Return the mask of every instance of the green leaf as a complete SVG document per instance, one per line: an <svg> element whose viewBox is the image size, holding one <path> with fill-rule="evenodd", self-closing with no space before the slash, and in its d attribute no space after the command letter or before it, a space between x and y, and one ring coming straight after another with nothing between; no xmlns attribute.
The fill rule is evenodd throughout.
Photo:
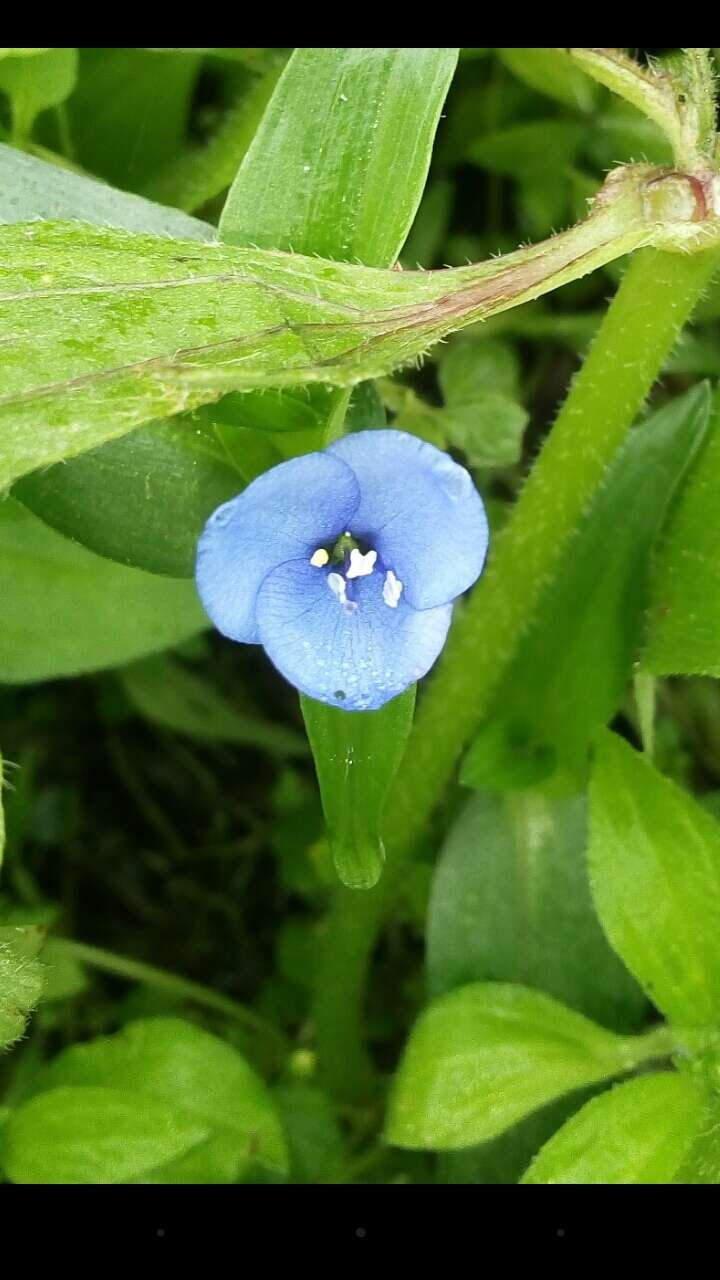
<svg viewBox="0 0 720 1280"><path fill-rule="evenodd" d="M61 104L72 93L77 77L77 50L72 48L40 50L34 57L7 57L0 61L0 89L8 95L11 101L13 121L13 139L23 143L30 137L35 119L41 111Z"/></svg>
<svg viewBox="0 0 720 1280"><path fill-rule="evenodd" d="M353 888L371 888L380 877L385 856L381 833L382 816L392 782L405 750L412 725L415 701L414 686L379 710L367 712L345 712L301 695L301 706L316 765L329 841L336 869L342 882Z"/></svg>
<svg viewBox="0 0 720 1280"><path fill-rule="evenodd" d="M532 88L564 104L585 112L591 111L597 96L594 85L573 63L566 50L558 48L500 48L498 52L503 61L516 76Z"/></svg>
<svg viewBox="0 0 720 1280"><path fill-rule="evenodd" d="M698 164L703 157L698 152L708 151L708 133L715 130L715 113L709 80L709 50L686 51L700 55L697 59L683 57L678 72L656 63L644 68L622 49L574 48L568 51L579 66L596 80L646 115L665 135L672 147L677 167L684 170ZM693 62L700 75L701 84L692 73Z"/></svg>
<svg viewBox="0 0 720 1280"><path fill-rule="evenodd" d="M372 381L366 381L356 385L353 389L345 418L344 429L345 433L385 427L387 423L386 411L376 383Z"/></svg>
<svg viewBox="0 0 720 1280"><path fill-rule="evenodd" d="M193 52L179 53L173 59L143 48L82 49L77 87L68 104L71 135L76 158L83 167L120 187L138 189L154 172L178 153L184 141L192 94L200 68L201 57Z"/></svg>
<svg viewBox="0 0 720 1280"><path fill-rule="evenodd" d="M589 1102L554 1135L534 1159L522 1180L526 1184L634 1185L671 1183L686 1154L706 1120L707 1101L704 1093L690 1077L668 1072L645 1076L620 1084Z"/></svg>
<svg viewBox="0 0 720 1280"><path fill-rule="evenodd" d="M532 239L538 239L552 235L558 228L573 220L571 202L573 173L560 173L550 170L529 173L521 179L517 195L518 221ZM577 216L583 216L581 211Z"/></svg>
<svg viewBox="0 0 720 1280"><path fill-rule="evenodd" d="M181 642L208 626L192 583L156 577L106 561L58 535L10 498L0 504L0 594L5 608L5 622L0 634L0 682L13 683L47 679L121 664Z"/></svg>
<svg viewBox="0 0 720 1280"><path fill-rule="evenodd" d="M403 268L415 269L419 267L429 268L435 265L446 236L451 214L454 191L452 182L446 178L439 178L426 189L401 254L400 260Z"/></svg>
<svg viewBox="0 0 720 1280"><path fill-rule="evenodd" d="M578 1110L586 1096L594 1090L590 1089L575 1092L530 1114L499 1136L474 1147L450 1152L441 1152L437 1158L437 1180L439 1184L462 1185L516 1185L527 1168L529 1163L543 1145L572 1114Z"/></svg>
<svg viewBox="0 0 720 1280"><path fill-rule="evenodd" d="M233 185L220 222L220 235L227 242L361 261L369 265L388 266L395 261L412 223L427 175L436 127L457 61L458 49L298 49L294 51ZM392 174L392 198L388 200L388 174Z"/></svg>
<svg viewBox="0 0 720 1280"><path fill-rule="evenodd" d="M180 1155L205 1139L208 1129L178 1112L173 1099L167 1102L130 1096L126 1091L108 1087L59 1087L29 1100L12 1113L0 1133L0 1160L6 1175L12 1182L24 1184L107 1184L128 1182Z"/></svg>
<svg viewBox="0 0 720 1280"><path fill-rule="evenodd" d="M469 465L478 468L514 465L520 458L523 433L529 416L518 402L519 365L512 347L498 341L471 337L452 342L439 355L439 377L446 406L438 408L421 399L412 388L385 380L383 390L387 403L396 413L394 427L411 432L443 449L453 447L462 451Z"/></svg>
<svg viewBox="0 0 720 1280"><path fill-rule="evenodd" d="M45 944L43 952L43 966L46 976L42 997L44 1003L63 1000L73 997L88 989L89 984L86 970L82 965L63 944L63 941L50 936Z"/></svg>
<svg viewBox="0 0 720 1280"><path fill-rule="evenodd" d="M520 363L517 353L511 344L500 339L467 334L454 339L441 349L439 363L439 380L445 402L454 405L474 402L489 392L515 398L519 395L521 374Z"/></svg>
<svg viewBox="0 0 720 1280"><path fill-rule="evenodd" d="M44 980L43 968L36 959L45 937L44 930L36 926L0 927L0 1051L14 1043L23 1033L28 1015L38 1002L43 992Z"/></svg>
<svg viewBox="0 0 720 1280"><path fill-rule="evenodd" d="M694 1074L690 1077L703 1088L707 1103L705 1115L701 1126L674 1175L674 1182L681 1184L700 1185L720 1185L720 1106L718 1100L717 1084L720 1074L718 1067L719 1060L716 1052L714 1056L714 1071L709 1072L709 1078L701 1072L698 1080ZM692 1063L690 1072L696 1064Z"/></svg>
<svg viewBox="0 0 720 1280"><path fill-rule="evenodd" d="M610 949L594 913L585 861L587 807L584 795L556 797L529 790L502 796L478 794L469 801L448 836L435 871L428 914L427 958L430 990L433 997L475 980L515 981L540 990L592 1018L623 1032L637 1028L647 1007L644 996Z"/></svg>
<svg viewBox="0 0 720 1280"><path fill-rule="evenodd" d="M186 578L193 577L198 538L209 516L220 505L237 495L244 485L223 441L222 429L197 413L145 427L72 459L24 477L13 487L13 495L48 525L103 557L153 573Z"/></svg>
<svg viewBox="0 0 720 1280"><path fill-rule="evenodd" d="M309 433L322 430L327 423L329 396L326 386L311 385L291 389L262 391L247 393L230 393L206 412L222 423L248 430L277 433Z"/></svg>
<svg viewBox="0 0 720 1280"><path fill-rule="evenodd" d="M190 212L200 208L228 188L236 176L239 165L251 142L282 70L283 61L276 59L261 76L256 77L225 113L214 135L203 146L195 146L183 152L152 176L143 189L145 195L164 204L173 205Z"/></svg>
<svg viewBox="0 0 720 1280"><path fill-rule="evenodd" d="M586 130L584 125L567 120L549 119L517 124L484 134L471 142L466 149L465 159L494 174L517 179L550 170L557 174L566 170L577 154L585 137Z"/></svg>
<svg viewBox="0 0 720 1280"><path fill-rule="evenodd" d="M685 331L666 363L664 373L685 375L706 376L716 378L720 375L720 354L715 334L711 332L702 333Z"/></svg>
<svg viewBox="0 0 720 1280"><path fill-rule="evenodd" d="M33 57L36 55L51 52L46 48L28 49L30 48L18 48L16 49L0 49L0 58L15 57Z"/></svg>
<svg viewBox="0 0 720 1280"><path fill-rule="evenodd" d="M716 500L720 479L720 392L716 392L713 403L712 428L707 444L684 488L668 525L653 576L648 616L648 637L642 665L655 675L678 673L720 675L720 509Z"/></svg>
<svg viewBox="0 0 720 1280"><path fill-rule="evenodd" d="M569 1092L625 1072L637 1062L643 1041L617 1036L539 992L505 984L479 983L462 987L433 1001L416 1022L393 1084L385 1139L398 1146L436 1150L458 1150L495 1137L525 1116Z"/></svg>
<svg viewBox="0 0 720 1280"><path fill-rule="evenodd" d="M177 54L196 54L212 56L220 59L243 64L252 67L263 64L279 51L275 49L252 48L151 48L150 52Z"/></svg>
<svg viewBox="0 0 720 1280"><path fill-rule="evenodd" d="M263 246L388 267L395 262L421 197L441 108L456 64L458 50L352 49L295 49L275 91L229 195L220 223L220 237L228 243ZM338 393L318 386L311 397L320 418L322 443L329 423L342 409ZM267 405L251 394L243 407L251 425L263 426ZM387 204L386 165L393 165L394 200ZM277 414L283 416L290 394L285 390L275 400ZM304 450L317 447L318 441L308 437Z"/></svg>
<svg viewBox="0 0 720 1280"><path fill-rule="evenodd" d="M545 591L508 674L496 696L491 715L464 760L461 777L468 786L490 787L523 784L551 770L554 756L580 777L584 777L588 744L597 729L608 721L621 703L641 642L644 606L647 598L650 554L670 502L704 438L709 419L710 399L707 386L698 386L653 415L631 434L595 503L584 518Z"/></svg>
<svg viewBox="0 0 720 1280"><path fill-rule="evenodd" d="M540 246L472 267L427 273L385 271L284 254L139 236L116 230L58 223L0 226L0 252L7 263L0 300L0 339L4 350L3 394L0 398L0 486L36 468L126 434L134 427L216 399L225 391L318 382L348 387L409 361L446 333L536 295L626 251L646 234L643 227L628 218L640 198L631 185L578 227ZM493 282L500 273L505 281L502 291Z"/></svg>
<svg viewBox="0 0 720 1280"><path fill-rule="evenodd" d="M470 466L477 468L510 466L519 461L522 451L522 439L530 416L523 407L506 395L489 392L466 404L453 405L432 413L432 424L445 438L447 443L463 451Z"/></svg>
<svg viewBox="0 0 720 1280"><path fill-rule="evenodd" d="M168 1106L180 1124L201 1134L197 1141L208 1140L215 1144L214 1157L221 1160L232 1152L233 1181L247 1173L254 1163L283 1174L287 1164L285 1144L271 1097L263 1082L233 1047L191 1023L169 1016L135 1021L116 1034L73 1046L60 1054L39 1076L35 1090L41 1097L52 1096L59 1088L115 1090L141 1111L146 1104ZM186 1180L182 1171L171 1171L173 1180ZM192 1153L208 1164L208 1151Z"/></svg>
<svg viewBox="0 0 720 1280"><path fill-rule="evenodd" d="M302 735L282 726L239 712L209 682L164 654L128 666L118 673L124 689L132 704L150 720L174 731L207 741L232 743L243 746L255 746L281 756L307 755L307 745Z"/></svg>
<svg viewBox="0 0 720 1280"><path fill-rule="evenodd" d="M714 1025L720 1020L720 825L684 791L658 773L648 761L617 736L605 731L599 740L591 785L589 864L594 902L608 939L657 1007L670 1019L686 1025Z"/></svg>
<svg viewBox="0 0 720 1280"><path fill-rule="evenodd" d="M76 219L97 225L206 241L215 240L217 232L211 225L190 217L176 209L165 208L141 197L117 190L102 183L0 144L0 224L24 222L34 219Z"/></svg>
<svg viewBox="0 0 720 1280"><path fill-rule="evenodd" d="M169 1163L158 1165L140 1176L136 1176L132 1181L144 1185L221 1185L254 1179L238 1175L237 1140L224 1134L204 1140ZM277 1181L283 1180L277 1175Z"/></svg>
<svg viewBox="0 0 720 1280"><path fill-rule="evenodd" d="M620 99L611 98L601 112L594 117L592 129L587 134L583 149L599 170L607 169L621 163L643 162L666 166L672 163L672 148L662 131L654 122L648 119L636 108Z"/></svg>
<svg viewBox="0 0 720 1280"><path fill-rule="evenodd" d="M475 467L508 466L517 462L521 454L523 435L529 416L518 400L520 379L519 360L512 346L500 340L472 335L456 339L441 351L439 366L439 379L446 406L438 410L428 409L434 430L439 431L445 443L463 451L470 465Z"/></svg>

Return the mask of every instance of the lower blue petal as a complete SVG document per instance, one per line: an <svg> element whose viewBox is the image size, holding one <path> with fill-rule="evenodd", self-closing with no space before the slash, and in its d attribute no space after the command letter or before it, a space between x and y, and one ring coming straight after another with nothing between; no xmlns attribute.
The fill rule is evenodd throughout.
<svg viewBox="0 0 720 1280"><path fill-rule="evenodd" d="M388 606L382 596L384 574L376 571L347 585L348 596L358 606L353 612L344 607L328 585L328 570L313 568L305 560L285 563L267 575L257 595L257 616L260 638L271 660L288 681L310 697L352 711L378 709L426 674L443 648L452 615L452 604L418 612L401 598L396 608Z"/></svg>
<svg viewBox="0 0 720 1280"><path fill-rule="evenodd" d="M310 453L281 464L257 478L237 497L218 508L209 519L199 542L196 566L196 582L202 605L219 632L238 642L259 643L254 609L258 590L266 574L284 561L301 557L308 559L318 547L331 544L347 529L359 501L359 489L353 473L343 461L326 453Z"/></svg>
<svg viewBox="0 0 720 1280"><path fill-rule="evenodd" d="M406 600L417 609L425 609L451 601L474 583L482 571L488 547L488 524L483 504L468 471L453 461L446 453L410 434L390 429L355 432L330 445L329 452L351 466L360 486L361 500L351 526L353 534L366 540L403 583Z"/></svg>

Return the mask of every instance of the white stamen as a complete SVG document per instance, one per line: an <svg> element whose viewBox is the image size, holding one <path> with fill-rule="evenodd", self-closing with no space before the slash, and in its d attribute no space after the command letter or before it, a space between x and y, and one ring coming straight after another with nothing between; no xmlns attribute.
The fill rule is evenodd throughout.
<svg viewBox="0 0 720 1280"><path fill-rule="evenodd" d="M336 572L328 574L327 581L328 586L342 603L346 603L346 583L344 578Z"/></svg>
<svg viewBox="0 0 720 1280"><path fill-rule="evenodd" d="M327 577L327 583L332 592L334 593L345 611L349 613L354 613L357 609L357 603L347 599L346 588L346 581L339 573L331 572Z"/></svg>
<svg viewBox="0 0 720 1280"><path fill-rule="evenodd" d="M403 588L403 584L396 577L392 570L387 570L382 592L385 603L392 608L396 608L398 604Z"/></svg>
<svg viewBox="0 0 720 1280"><path fill-rule="evenodd" d="M373 572L374 566L377 559L377 552L374 550L369 550L364 556L357 548L353 548L350 553L350 564L346 574L347 580L369 575Z"/></svg>
<svg viewBox="0 0 720 1280"><path fill-rule="evenodd" d="M316 567L324 567L329 561L329 554L325 548L319 547L313 554L310 559L311 566Z"/></svg>

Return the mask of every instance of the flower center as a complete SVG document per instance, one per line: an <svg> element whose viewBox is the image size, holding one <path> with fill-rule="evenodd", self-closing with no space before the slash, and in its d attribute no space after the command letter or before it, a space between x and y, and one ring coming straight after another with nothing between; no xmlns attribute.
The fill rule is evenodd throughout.
<svg viewBox="0 0 720 1280"><path fill-rule="evenodd" d="M330 551L324 547L318 547L310 558L310 564L317 568L324 568L329 565L337 566L327 576L327 585L345 611L351 613L357 610L359 604L348 593L348 586L353 580L372 575L376 567L383 568L378 562L378 552L372 548L363 549L364 544L354 537L349 531L345 531L337 540ZM404 587L391 569L386 569L382 590L383 600L388 607L397 608Z"/></svg>
<svg viewBox="0 0 720 1280"><path fill-rule="evenodd" d="M362 552L363 547L360 541L353 536L347 529L336 541L330 553L330 558L334 563L343 564L348 556L355 550Z"/></svg>

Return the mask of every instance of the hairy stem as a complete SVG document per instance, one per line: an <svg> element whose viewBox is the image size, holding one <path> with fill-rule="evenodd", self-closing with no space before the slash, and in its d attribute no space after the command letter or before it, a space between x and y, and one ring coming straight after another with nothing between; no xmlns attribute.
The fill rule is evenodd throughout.
<svg viewBox="0 0 720 1280"><path fill-rule="evenodd" d="M398 889L407 861L428 827L461 753L478 728L541 595L586 508L593 499L687 319L720 262L717 250L688 256L647 249L634 257L503 533L491 553L489 567L453 629L444 656L421 701L413 733L391 797L384 829L388 858L385 874L374 889L362 892L338 888L327 923L315 1006L321 1074L338 1096L357 1097L368 1089L369 1061L362 1034L364 996L368 969L383 918Z"/></svg>

